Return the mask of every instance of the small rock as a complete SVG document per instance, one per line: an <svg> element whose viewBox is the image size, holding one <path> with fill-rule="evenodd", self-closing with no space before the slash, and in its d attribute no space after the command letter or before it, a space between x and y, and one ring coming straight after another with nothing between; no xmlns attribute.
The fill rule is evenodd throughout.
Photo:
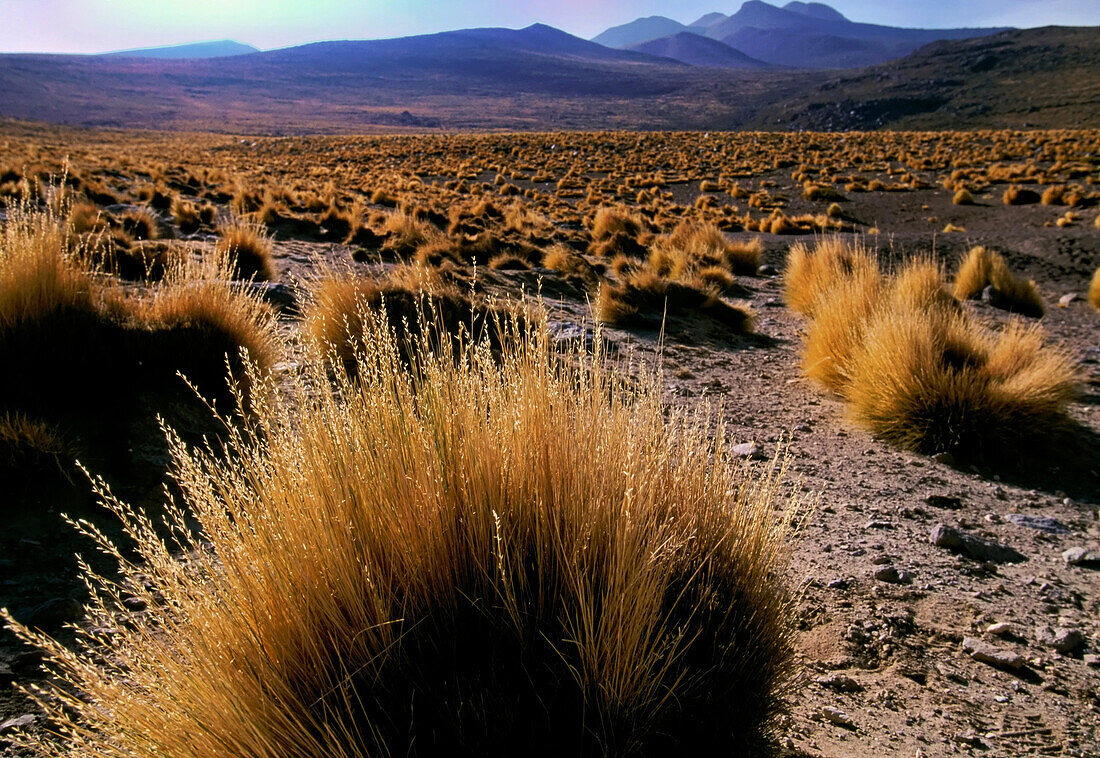
<svg viewBox="0 0 1100 758"><path fill-rule="evenodd" d="M732 446L731 451L734 455L751 460L766 460L767 456L763 452L760 445L755 442L748 442Z"/></svg>
<svg viewBox="0 0 1100 758"><path fill-rule="evenodd" d="M756 273L760 276L773 276L777 274L777 270L772 266L768 264L764 264L759 266Z"/></svg>
<svg viewBox="0 0 1100 758"><path fill-rule="evenodd" d="M1013 626L1006 622L998 622L989 625L986 629L986 633L996 636L1009 638L1017 636Z"/></svg>
<svg viewBox="0 0 1100 758"><path fill-rule="evenodd" d="M966 637L963 642L963 651L974 660L1000 668L1015 671L1024 667L1025 659L1017 653L999 648L984 642L976 638Z"/></svg>
<svg viewBox="0 0 1100 758"><path fill-rule="evenodd" d="M1086 654L1083 656L1083 660L1086 665L1093 668L1100 668L1100 655L1094 654Z"/></svg>
<svg viewBox="0 0 1100 758"><path fill-rule="evenodd" d="M954 465L956 461L954 455L946 451L941 451L932 455L931 458L934 462L949 466Z"/></svg>
<svg viewBox="0 0 1100 758"><path fill-rule="evenodd" d="M1069 530L1064 524L1053 518L1045 516L1041 516L1017 513L1011 513L1006 515L1005 519L1010 522L1018 526L1024 527L1051 534L1068 534Z"/></svg>
<svg viewBox="0 0 1100 758"><path fill-rule="evenodd" d="M30 714L25 714L8 719L0 724L0 734L4 734L19 729L26 729L32 726L36 722L37 717Z"/></svg>
<svg viewBox="0 0 1100 758"><path fill-rule="evenodd" d="M985 746L981 738L975 730L971 729L964 732L956 733L953 738L955 742L973 747L980 748Z"/></svg>
<svg viewBox="0 0 1100 758"><path fill-rule="evenodd" d="M1092 568L1100 568L1100 551L1092 550L1082 547L1075 547L1065 550L1062 554L1063 559L1068 565Z"/></svg>
<svg viewBox="0 0 1100 758"><path fill-rule="evenodd" d="M249 283L248 287L264 301L278 310L293 311L297 309L298 298L294 289L286 284L278 282L265 282L259 281Z"/></svg>
<svg viewBox="0 0 1100 758"><path fill-rule="evenodd" d="M863 687L854 679L843 674L834 674L817 679L817 683L825 687L841 692L858 692L863 690Z"/></svg>
<svg viewBox="0 0 1100 758"><path fill-rule="evenodd" d="M1036 637L1038 641L1052 648L1060 654L1071 654L1085 644L1086 639L1083 633L1075 629L1042 627L1037 630Z"/></svg>
<svg viewBox="0 0 1100 758"><path fill-rule="evenodd" d="M827 720L834 724L847 728L854 729L855 725L851 718L843 711L834 707L826 706L821 709L821 715Z"/></svg>
<svg viewBox="0 0 1100 758"><path fill-rule="evenodd" d="M846 579L837 579L831 581L826 585L828 589L841 590L845 590L850 586L850 582Z"/></svg>
<svg viewBox="0 0 1100 758"><path fill-rule="evenodd" d="M863 529L891 529L895 526L891 522L880 519L873 519L866 522Z"/></svg>
<svg viewBox="0 0 1100 758"><path fill-rule="evenodd" d="M1009 546L981 538L943 523L939 523L932 528L930 535L930 542L935 545L958 553L967 555L975 560L986 561L994 563L1014 563L1026 561L1027 557Z"/></svg>
<svg viewBox="0 0 1100 758"><path fill-rule="evenodd" d="M950 510L958 510L962 505L962 500L957 497L941 495L931 495L926 497L924 502L933 507Z"/></svg>
<svg viewBox="0 0 1100 758"><path fill-rule="evenodd" d="M793 428L797 432L808 433L812 431L812 428L807 424L800 424Z"/></svg>
<svg viewBox="0 0 1100 758"><path fill-rule="evenodd" d="M874 571L874 578L878 581L895 584L909 584L913 582L910 573L903 571L899 571L895 566L885 566Z"/></svg>
<svg viewBox="0 0 1100 758"><path fill-rule="evenodd" d="M137 612L143 611L147 609L147 603L144 599L137 597L128 597L122 600L124 606L129 610Z"/></svg>
<svg viewBox="0 0 1100 758"><path fill-rule="evenodd" d="M1075 292L1071 292L1064 295L1060 297L1058 303L1058 307L1064 308L1079 298L1079 294Z"/></svg>

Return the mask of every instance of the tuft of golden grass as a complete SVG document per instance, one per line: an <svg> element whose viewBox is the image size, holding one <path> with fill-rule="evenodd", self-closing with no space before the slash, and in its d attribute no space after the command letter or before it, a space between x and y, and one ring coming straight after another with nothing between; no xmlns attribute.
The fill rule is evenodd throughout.
<svg viewBox="0 0 1100 758"><path fill-rule="evenodd" d="M404 350L421 337L420 329L425 322L431 326L432 339L441 340L444 334L461 341L480 338L487 333L494 343L507 336L500 332L501 323L510 319L522 320L518 313L509 315L504 308L472 299L453 285L445 282L437 271L427 266L415 265L399 265L381 279L348 270L322 269L311 284L308 304L303 313L302 333L314 351L350 373L356 371L356 359L367 347L364 342L371 313L382 313Z"/></svg>
<svg viewBox="0 0 1100 758"><path fill-rule="evenodd" d="M240 258L226 251L197 257L183 256L172 259L167 265L162 283L151 291L151 295L130 306L143 332L151 333L147 341L148 359L153 366L162 366L172 374L180 372L200 391L211 396L223 394L227 387L227 373L238 386L247 390L245 366L250 363L262 373L269 372L281 357L281 346L277 338L273 311L256 296L230 280L239 272Z"/></svg>
<svg viewBox="0 0 1100 758"><path fill-rule="evenodd" d="M31 418L21 412L5 411L0 413L0 482L9 492L32 486L40 489L44 483L61 476L67 479L76 471L73 465L78 453L51 425Z"/></svg>
<svg viewBox="0 0 1100 758"><path fill-rule="evenodd" d="M950 451L967 459L994 457L1017 448L1038 433L1048 433L1066 422L1065 408L1076 394L1079 378L1070 354L1044 344L1041 330L1012 322L1000 335L985 334L961 314L929 309L894 307L881 310L868 325L860 350L852 358L846 396L854 418L896 445L922 452Z"/></svg>
<svg viewBox="0 0 1100 758"><path fill-rule="evenodd" d="M814 184L808 182L804 188L803 195L806 200L813 201L842 202L848 199L833 187L826 185Z"/></svg>
<svg viewBox="0 0 1100 758"><path fill-rule="evenodd" d="M953 205L975 205L975 200L971 192L965 188L961 188L953 195Z"/></svg>
<svg viewBox="0 0 1100 758"><path fill-rule="evenodd" d="M228 389L226 360L240 368L239 351L245 347L264 370L275 362L274 324L266 307L224 280L229 263L215 254L203 257L177 256L167 259L164 282L151 286L146 298L127 293L95 266L95 258L79 247L66 227L64 202L59 214L27 204L10 210L0 238L0 359L6 365L20 365L20 371L0 375L0 412L25 413L37 419L97 435L106 434L101 419L109 419L109 426L123 428L136 396L170 389L185 389L176 375L180 370L211 396Z"/></svg>
<svg viewBox="0 0 1100 758"><path fill-rule="evenodd" d="M959 300L972 299L981 296L986 287L992 286L991 304L1010 311L1034 317L1041 317L1046 309L1035 282L1014 276L1003 256L982 247L974 247L968 253L955 277L954 297Z"/></svg>
<svg viewBox="0 0 1100 758"><path fill-rule="evenodd" d="M1011 185L1005 192L1003 196L1003 203L1006 205L1019 205L1032 204L1040 202L1041 196L1033 190L1017 185Z"/></svg>
<svg viewBox="0 0 1100 758"><path fill-rule="evenodd" d="M136 209L125 212L120 220L123 230L135 240L156 240L159 236L159 223L156 217L149 211L145 209Z"/></svg>
<svg viewBox="0 0 1100 758"><path fill-rule="evenodd" d="M971 248L955 276L953 295L959 301L978 298L986 286L990 283L992 267L992 253L981 246Z"/></svg>
<svg viewBox="0 0 1100 758"><path fill-rule="evenodd" d="M850 245L843 238L834 235L817 240L813 248L801 242L791 245L784 274L785 299L789 307L804 315L812 316L815 303L820 295L842 279L853 275L877 277L879 273L877 261L866 247L860 244Z"/></svg>
<svg viewBox="0 0 1100 758"><path fill-rule="evenodd" d="M1098 310L1100 310L1100 268L1098 268L1092 277L1088 291L1087 298L1089 303Z"/></svg>
<svg viewBox="0 0 1100 758"><path fill-rule="evenodd" d="M1000 333L990 333L971 319L943 289L941 268L929 260L912 260L895 275L885 279L874 265L832 266L829 261L864 260L860 250L837 251L835 243L823 239L814 250L792 250L788 279L804 303L806 290L815 290L817 295L804 310L811 319L805 338L804 371L846 399L852 417L882 438L902 447L922 452L950 451L962 460L1018 454L1028 440L1064 427L1068 422L1066 407L1078 389L1079 377L1073 358L1063 350L1045 344L1041 330L1013 321ZM960 292L960 282L992 275L995 254L973 249L956 280L956 292ZM807 282L821 282L816 289Z"/></svg>
<svg viewBox="0 0 1100 758"><path fill-rule="evenodd" d="M833 280L817 299L812 310L812 319L804 336L803 371L833 391L842 392L848 379L847 367L852 355L862 341L867 321L880 305L885 288L881 275L876 268L862 270Z"/></svg>
<svg viewBox="0 0 1100 758"><path fill-rule="evenodd" d="M197 205L176 195L172 202L171 211L173 218L183 234L192 234L200 229L204 222L203 214Z"/></svg>
<svg viewBox="0 0 1100 758"><path fill-rule="evenodd" d="M229 274L230 279L268 281L275 279L271 239L266 233L262 224L237 217L220 227L219 238L216 248L217 253L228 258L232 264Z"/></svg>
<svg viewBox="0 0 1100 758"><path fill-rule="evenodd" d="M368 316L354 382L310 358L290 387L273 387L228 441L225 456L171 440L180 503L168 505L171 541L161 539L146 518L99 486L99 493L133 538L138 560L127 559L92 526L82 530L120 562L121 582L87 576L94 595L76 653L5 616L11 630L45 651L59 679L31 693L54 720L59 737L16 735L16 743L47 755L130 756L241 755L362 756L394 753L512 755L532 748L554 755L687 753L742 754L767 751L781 700L792 682L794 598L782 579L802 504L783 492L781 463L754 472L738 462L710 420L667 413L654 375L626 381L608 368L602 349L563 348L540 326L495 356L484 342L423 344L407 364L384 316ZM139 616L119 610L122 587L149 606Z"/></svg>
<svg viewBox="0 0 1100 758"><path fill-rule="evenodd" d="M596 299L596 317L600 322L618 326L654 326L662 315L681 315L697 313L713 319L738 334L752 333L754 326L753 313L746 304L728 302L720 297L720 293L695 276L688 282L675 281L660 274L651 267L623 273L620 283L601 282Z"/></svg>

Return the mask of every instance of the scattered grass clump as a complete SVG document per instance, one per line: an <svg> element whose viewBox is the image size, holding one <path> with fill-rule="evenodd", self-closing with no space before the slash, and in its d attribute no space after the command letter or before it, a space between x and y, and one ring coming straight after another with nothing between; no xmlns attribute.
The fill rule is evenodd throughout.
<svg viewBox="0 0 1100 758"><path fill-rule="evenodd" d="M169 505L170 543L159 537L148 520L98 487L135 542L137 559L127 558L90 526L85 532L120 563L121 581L87 577L94 596L87 610L94 624L77 633L79 655L4 616L16 634L45 650L58 678L33 694L52 719L53 731L14 739L47 755L116 756L264 755L355 756L387 754L508 756L533 749L552 755L767 754L781 700L792 684L794 601L782 579L800 505L781 491L782 466L746 469L708 421L667 414L654 376L627 381L608 370L602 351L556 347L546 328L533 328L496 356L485 342L424 342L407 363L386 319L368 318L354 380L333 378L325 361L308 359L292 387L266 392L220 455L174 442L172 452L179 502ZM142 614L127 613L118 598L123 587L148 606Z"/></svg>
<svg viewBox="0 0 1100 758"><path fill-rule="evenodd" d="M1092 277L1088 291L1087 299L1092 306L1098 310L1100 310L1100 268L1098 268Z"/></svg>
<svg viewBox="0 0 1100 758"><path fill-rule="evenodd" d="M219 229L219 238L216 248L218 253L229 258L232 263L230 275L233 279L267 281L275 279L275 273L272 255L272 244L262 225L237 217Z"/></svg>
<svg viewBox="0 0 1100 758"><path fill-rule="evenodd" d="M604 207L599 208L591 219L590 228L592 241L588 252L597 256L611 258L618 254L634 257L645 257L647 245L651 237L648 224L642 216L625 208Z"/></svg>
<svg viewBox="0 0 1100 758"><path fill-rule="evenodd" d="M1016 185L1011 185L1005 192L1003 196L1003 203L1006 205L1022 205L1039 203L1042 197L1033 190Z"/></svg>
<svg viewBox="0 0 1100 758"><path fill-rule="evenodd" d="M953 195L953 205L975 205L975 199L970 191L965 188L961 188Z"/></svg>
<svg viewBox="0 0 1100 758"><path fill-rule="evenodd" d="M875 260L859 249L840 250L838 240L823 240L813 249L792 250L788 273L788 300L793 296L811 320L805 338L804 370L847 400L852 417L880 437L904 448L926 453L949 452L961 460L1003 459L1027 448L1028 442L1068 427L1067 405L1076 393L1079 379L1074 361L1064 350L1044 344L1041 329L1013 321L1001 332L990 332L974 321L943 288L941 269L930 261L916 259L891 278L882 275ZM978 277L994 266L987 254L971 252L966 279Z"/></svg>
<svg viewBox="0 0 1100 758"><path fill-rule="evenodd" d="M988 288L990 304L1008 311L1037 318L1042 316L1045 311L1044 303L1035 283L1015 276L1002 256L979 246L971 249L963 261L955 278L954 295L958 301L982 297Z"/></svg>
<svg viewBox="0 0 1100 758"><path fill-rule="evenodd" d="M746 305L727 302L713 289L700 284L687 284L671 280L649 269L641 269L625 273L619 283L602 282L597 292L595 308L597 319L604 323L622 327L638 326L645 327L659 326L662 315L677 316L699 314L710 318L739 334L752 333L754 324L752 312Z"/></svg>

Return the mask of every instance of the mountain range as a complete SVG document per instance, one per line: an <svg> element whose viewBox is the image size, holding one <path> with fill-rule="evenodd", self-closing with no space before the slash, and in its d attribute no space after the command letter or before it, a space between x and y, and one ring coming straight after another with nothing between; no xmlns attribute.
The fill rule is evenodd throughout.
<svg viewBox="0 0 1100 758"><path fill-rule="evenodd" d="M682 31L619 50L537 23L524 29L471 29L387 40L323 42L282 49L217 57L193 57L201 48L154 56L148 50L106 55L0 55L0 117L91 127L177 129L262 134L347 133L411 130L737 129L1002 128L1090 126L1100 122L1100 95L1095 74L1100 68L1100 35L1097 28L1051 28L1011 31L965 39L941 39L899 59L869 67L831 71L793 68L750 56L708 36ZM821 4L791 4L782 9L750 1L738 12L799 14L827 27L840 14ZM726 25L738 15L708 14L694 23L697 28ZM793 33L779 27L757 33Z"/></svg>
<svg viewBox="0 0 1100 758"><path fill-rule="evenodd" d="M748 0L735 14L709 13L687 26L664 16L651 16L610 28L592 40L606 46L624 49L669 49L671 57L693 64L698 55L695 47L668 39L688 34L710 39L750 58L771 65L813 69L846 68L874 65L905 56L926 44L942 40L964 39L1004 32L1007 28L910 29L853 22L831 7L822 3L789 2L781 8L758 0ZM709 48L714 61L722 60L713 46ZM681 49L685 51L683 59L676 54ZM725 65L719 62L704 65Z"/></svg>

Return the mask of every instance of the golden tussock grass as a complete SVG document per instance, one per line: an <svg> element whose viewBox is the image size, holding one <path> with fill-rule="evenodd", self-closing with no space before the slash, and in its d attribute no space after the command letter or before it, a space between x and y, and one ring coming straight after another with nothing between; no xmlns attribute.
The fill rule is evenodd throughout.
<svg viewBox="0 0 1100 758"><path fill-rule="evenodd" d="M596 318L601 322L617 326L652 326L658 323L662 315L679 316L698 314L712 319L738 334L752 333L754 326L753 314L748 305L728 302L721 297L719 292L694 275L688 282L676 281L661 275L650 267L624 273L618 283L602 282L598 288L595 305Z"/></svg>
<svg viewBox="0 0 1100 758"><path fill-rule="evenodd" d="M227 252L215 252L200 256L182 256L172 260L166 268L163 282L131 307L143 330L152 332L152 339L148 340L151 364L165 367L171 373L180 372L194 385L208 395L224 394L227 382L227 370L236 383L245 381L245 357L263 372L269 371L281 357L281 346L277 340L272 309L231 281L239 272L240 258Z"/></svg>
<svg viewBox="0 0 1100 758"><path fill-rule="evenodd" d="M126 293L111 277L106 277L68 232L62 216L27 205L10 210L0 238L0 357L5 365L21 367L0 377L0 412L23 413L51 424L73 426L93 436L124 428L138 397L168 388L187 391L175 374L180 370L211 396L228 389L227 359L240 368L239 351L245 347L265 370L274 362L273 324L267 308L224 280L228 264L217 256L173 258L165 273L165 281L151 287L146 298Z"/></svg>
<svg viewBox="0 0 1100 758"><path fill-rule="evenodd" d="M992 287L990 301L994 306L1032 317L1041 317L1045 310L1044 302L1034 282L1017 277L1013 274L1003 256L979 246L971 249L962 263L955 277L954 296L959 300L972 299L981 296L986 287Z"/></svg>
<svg viewBox="0 0 1100 758"><path fill-rule="evenodd" d="M262 225L237 217L219 228L219 239L216 246L216 251L230 260L232 264L230 275L233 279L268 281L276 278L272 256L272 244Z"/></svg>
<svg viewBox="0 0 1100 758"><path fill-rule="evenodd" d="M124 213L121 219L121 225L124 231L136 240L156 240L159 236L159 222L153 214L144 209L134 209Z"/></svg>
<svg viewBox="0 0 1100 758"><path fill-rule="evenodd" d="M15 737L45 755L130 756L252 755L355 756L389 754L506 756L533 749L553 755L743 754L767 751L780 701L792 682L794 603L782 580L801 504L781 493L782 465L772 464L755 473L738 463L708 420L667 414L652 376L628 384L608 369L601 353L556 347L545 329L526 330L515 345L494 358L484 343L441 349L426 345L408 366L383 319L369 319L355 382L331 378L323 361L309 360L293 387L264 394L252 421L231 436L225 458L173 441L173 467L181 501L169 506L170 542L160 538L144 515L98 488L135 543L138 560L127 559L92 527L82 529L121 564L121 582L88 576L94 595L76 653L6 618L18 635L45 650L59 679L33 694L54 720L58 737ZM148 603L140 615L119 611L122 590Z"/></svg>
<svg viewBox="0 0 1100 758"><path fill-rule="evenodd" d="M1002 200L1005 205L1019 205L1032 204L1040 202L1041 196L1033 190L1016 185L1013 185L1004 192Z"/></svg>
<svg viewBox="0 0 1100 758"><path fill-rule="evenodd" d="M822 240L815 250L792 251L796 281L812 281L810 273L819 268L832 273L816 280L826 282L806 312L811 319L805 338L804 367L807 373L846 399L852 417L878 436L904 448L927 453L947 451L966 461L1020 454L1029 440L1068 426L1067 406L1077 392L1079 377L1073 358L1060 348L1045 344L1041 330L1015 321L999 332L990 332L971 319L943 287L941 267L931 261L915 259L893 277L883 277L876 265L845 268L827 265L830 260L862 259L863 253L853 248L846 255L836 249L840 241ZM989 258L972 252L972 267Z"/></svg>
<svg viewBox="0 0 1100 758"><path fill-rule="evenodd" d="M592 239L588 252L604 257L612 257L619 253L635 257L643 257L651 237L648 222L639 214L624 207L603 207L598 208L588 223Z"/></svg>
<svg viewBox="0 0 1100 758"><path fill-rule="evenodd" d="M592 265L574 249L562 243L556 243L544 251L542 262L543 267L556 271L566 276L576 277L582 279L588 284L596 284L598 277Z"/></svg>
<svg viewBox="0 0 1100 758"><path fill-rule="evenodd" d="M803 197L807 200L811 201L842 202L848 199L843 194L831 186L807 183L803 191Z"/></svg>
<svg viewBox="0 0 1100 758"><path fill-rule="evenodd" d="M436 270L422 265L400 265L381 278L344 270L323 269L311 284L308 304L303 312L302 333L316 352L329 358L349 373L356 371L356 357L369 347L364 342L371 313L382 313L404 351L410 342L419 339L422 325L430 324L434 340L446 333L457 339L480 339L487 334L492 342L499 342L501 324L514 316L516 320L522 320L518 313L509 315L504 308L472 298L444 280Z"/></svg>
<svg viewBox="0 0 1100 758"><path fill-rule="evenodd" d="M1066 407L1076 394L1079 377L1070 354L1044 343L1041 330L1014 322L998 335L983 332L961 314L902 308L885 308L869 323L861 349L852 357L847 395L854 419L873 429L877 435L903 447L928 453L946 450L966 459L992 458L1018 451L1030 439L1066 425Z"/></svg>
<svg viewBox="0 0 1100 758"><path fill-rule="evenodd" d="M842 275L830 283L817 299L812 310L812 318L805 333L802 366L805 373L833 391L841 392L847 380L847 367L852 355L862 340L867 320L879 306L886 288L877 269L856 271L846 276Z"/></svg>
<svg viewBox="0 0 1100 758"><path fill-rule="evenodd" d="M975 200L971 192L965 188L961 188L954 194L952 203L955 205L975 205Z"/></svg>
<svg viewBox="0 0 1100 758"><path fill-rule="evenodd" d="M784 274L784 289L786 301L789 307L804 315L811 316L815 302L820 295L842 279L854 275L878 276L878 264L872 253L862 245L850 245L837 235L818 239L813 248L804 243L795 243L790 249Z"/></svg>
<svg viewBox="0 0 1100 758"><path fill-rule="evenodd" d="M759 237L744 241L730 241L715 225L703 222L680 221L671 234L656 239L651 251L658 251L671 262L673 276L682 278L701 267L718 266L728 269L732 274L755 275L764 248Z"/></svg>
<svg viewBox="0 0 1100 758"><path fill-rule="evenodd" d="M1098 268L1092 277L1088 291L1087 298L1089 303L1098 310L1100 310L1100 268Z"/></svg>

